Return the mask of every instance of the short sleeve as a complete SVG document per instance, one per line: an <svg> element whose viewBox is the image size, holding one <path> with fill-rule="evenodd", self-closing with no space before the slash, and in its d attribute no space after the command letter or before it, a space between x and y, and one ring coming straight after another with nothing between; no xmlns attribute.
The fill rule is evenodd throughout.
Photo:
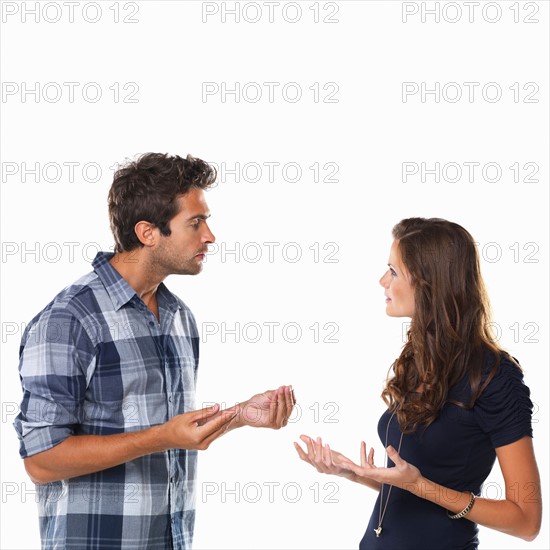
<svg viewBox="0 0 550 550"><path fill-rule="evenodd" d="M474 405L474 412L481 428L490 438L494 448L510 444L526 436L532 437L532 429L531 420L533 407L530 397L530 390L524 383L522 370L511 362L503 358L496 374Z"/></svg>
<svg viewBox="0 0 550 550"><path fill-rule="evenodd" d="M75 432L75 427L82 422L83 412L83 404L87 385L86 380L87 365L93 355L93 347L90 339L79 321L65 308L58 308L46 310L29 324L21 342L19 370L23 392L23 397L19 413L13 423L20 441L20 456L24 458L46 450L60 443Z"/></svg>

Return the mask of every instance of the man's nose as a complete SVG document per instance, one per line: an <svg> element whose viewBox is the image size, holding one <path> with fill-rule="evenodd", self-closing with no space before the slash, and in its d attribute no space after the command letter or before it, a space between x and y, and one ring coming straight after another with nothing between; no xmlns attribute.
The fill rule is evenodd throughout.
<svg viewBox="0 0 550 550"><path fill-rule="evenodd" d="M214 235L207 224L206 225L206 231L204 236L203 237L204 242L213 243L214 243L216 239Z"/></svg>

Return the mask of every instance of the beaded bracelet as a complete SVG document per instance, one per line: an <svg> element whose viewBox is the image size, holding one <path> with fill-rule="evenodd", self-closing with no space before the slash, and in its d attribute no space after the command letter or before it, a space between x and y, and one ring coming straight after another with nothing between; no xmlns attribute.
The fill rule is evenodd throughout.
<svg viewBox="0 0 550 550"><path fill-rule="evenodd" d="M453 520L460 519L467 515L473 507L476 496L472 491L470 494L471 495L471 499L468 505L461 512L454 514L447 512L448 517Z"/></svg>

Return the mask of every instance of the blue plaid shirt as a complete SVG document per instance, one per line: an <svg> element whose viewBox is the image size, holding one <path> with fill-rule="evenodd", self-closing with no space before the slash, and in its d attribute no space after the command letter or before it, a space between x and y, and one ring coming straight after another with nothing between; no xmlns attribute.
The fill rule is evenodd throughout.
<svg viewBox="0 0 550 550"><path fill-rule="evenodd" d="M107 435L142 430L165 422L175 415L195 409L195 387L198 362L198 334L194 317L186 305L161 284L157 290L160 323L134 291L108 262L112 254L100 252L93 262L93 271L62 291L28 326L22 338L19 367L23 392L21 411L14 424L20 439L20 455L27 457L54 447L69 436L82 434ZM84 550L185 549L191 547L195 515L196 451L174 450L156 453L92 474L37 486L42 549Z"/></svg>

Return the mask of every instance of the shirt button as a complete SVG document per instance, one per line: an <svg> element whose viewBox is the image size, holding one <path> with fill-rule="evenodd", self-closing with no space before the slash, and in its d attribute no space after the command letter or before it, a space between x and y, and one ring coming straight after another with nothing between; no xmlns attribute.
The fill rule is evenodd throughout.
<svg viewBox="0 0 550 550"><path fill-rule="evenodd" d="M152 328L154 326L154 322L152 321L150 321L149 324Z"/></svg>
<svg viewBox="0 0 550 550"><path fill-rule="evenodd" d="M169 395L168 400L171 404L172 400L172 397L170 396Z"/></svg>

